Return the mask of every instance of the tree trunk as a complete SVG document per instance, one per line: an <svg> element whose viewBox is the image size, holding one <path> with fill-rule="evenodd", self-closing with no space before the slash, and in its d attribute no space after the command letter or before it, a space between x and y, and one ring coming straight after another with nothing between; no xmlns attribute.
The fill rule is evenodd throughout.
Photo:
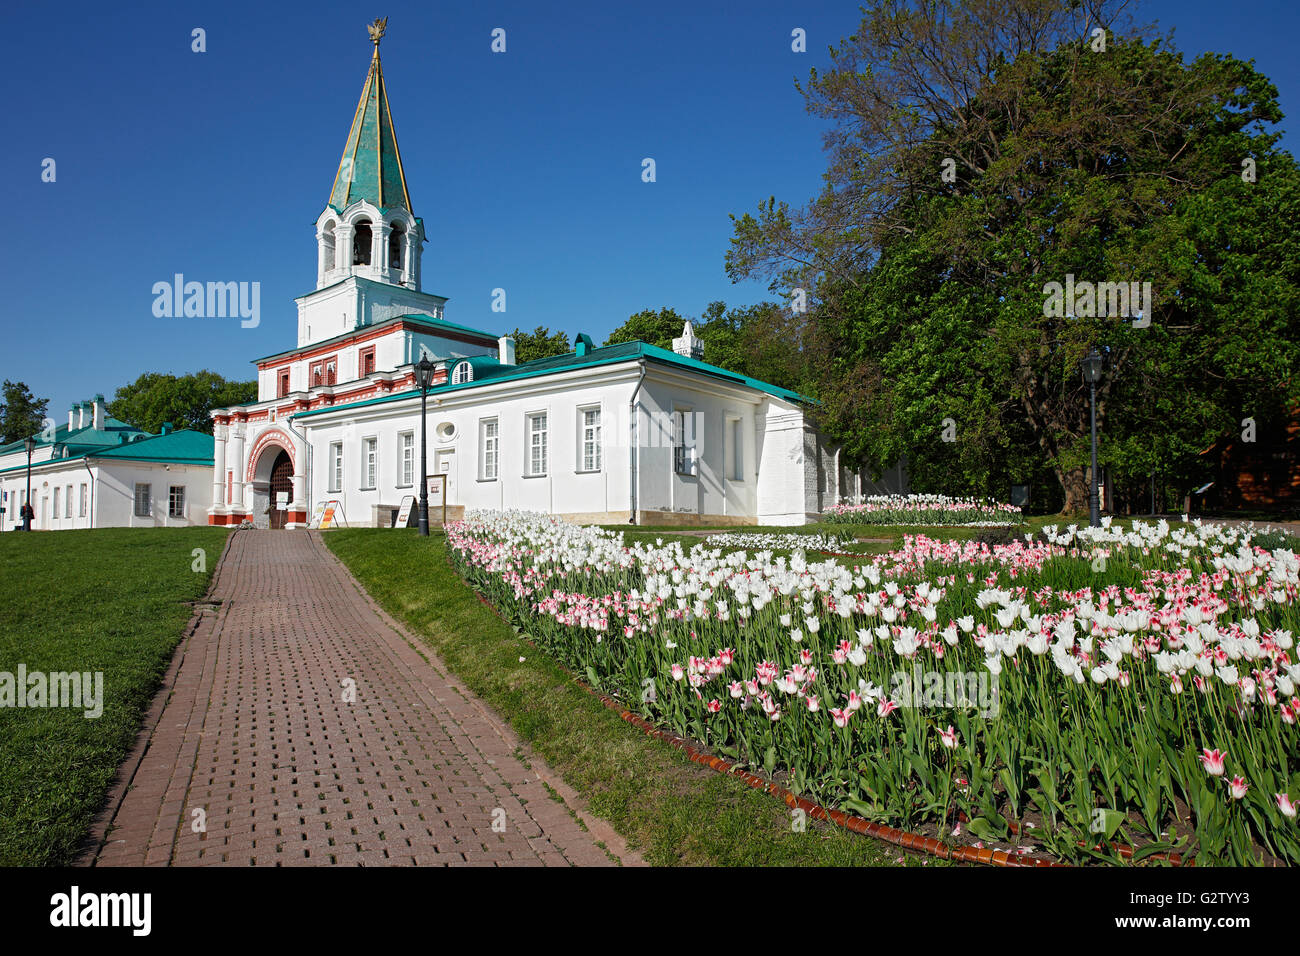
<svg viewBox="0 0 1300 956"><path fill-rule="evenodd" d="M1089 503L1090 487L1087 467L1080 467L1066 471L1056 468L1056 474L1064 492L1065 499L1062 511L1066 514L1089 514Z"/></svg>

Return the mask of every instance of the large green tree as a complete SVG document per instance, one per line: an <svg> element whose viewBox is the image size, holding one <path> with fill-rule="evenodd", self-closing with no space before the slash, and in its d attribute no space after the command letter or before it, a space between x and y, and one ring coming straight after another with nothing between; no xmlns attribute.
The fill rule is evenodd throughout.
<svg viewBox="0 0 1300 956"><path fill-rule="evenodd" d="M812 376L805 334L807 328L803 317L774 302L764 302L728 310L723 302L712 302L705 310L695 332L704 344L704 361L766 382L809 393L815 389L816 383Z"/></svg>
<svg viewBox="0 0 1300 956"><path fill-rule="evenodd" d="M1212 54L1187 63L1163 41L1138 31L1122 34L1112 0L878 0L866 9L860 29L832 53L832 68L802 86L810 111L832 121L825 189L797 211L773 198L737 220L726 266L733 279L767 274L775 289L808 288L817 306L810 328L828 428L878 468L907 452L919 482L952 491L990 489L1049 467L1069 511L1086 506L1088 405L1078 362L1093 347L1108 358L1097 407L1105 462L1132 475L1158 469L1186 479L1196 468L1196 453L1252 409L1295 394L1295 217L1296 165L1267 127L1281 119L1275 88L1248 63ZM1069 282L1152 284L1152 307L1138 316L1090 315L1086 300L1048 309L1049 284ZM1242 180L1245 160L1254 164L1255 182Z"/></svg>
<svg viewBox="0 0 1300 956"><path fill-rule="evenodd" d="M257 398L257 385L255 381L241 382L230 381L212 371L203 370L180 376L162 373L144 373L133 382L118 388L113 399L108 405L108 414L145 431L157 433L164 422L169 422L177 429L189 429L210 434L212 430L210 412L214 409L251 402Z"/></svg>
<svg viewBox="0 0 1300 956"><path fill-rule="evenodd" d="M567 333L553 332L544 326L539 326L532 332L525 332L517 328L510 334L516 344L516 362L520 364L534 360L562 355L572 351Z"/></svg>
<svg viewBox="0 0 1300 956"><path fill-rule="evenodd" d="M48 398L37 400L25 383L6 380L3 383L3 404L0 404L0 444L6 444L40 434L47 414Z"/></svg>
<svg viewBox="0 0 1300 956"><path fill-rule="evenodd" d="M604 344L610 345L639 340L661 348L671 349L673 339L681 336L685 320L673 309L666 307L656 310L649 309L640 311L632 315L609 335Z"/></svg>

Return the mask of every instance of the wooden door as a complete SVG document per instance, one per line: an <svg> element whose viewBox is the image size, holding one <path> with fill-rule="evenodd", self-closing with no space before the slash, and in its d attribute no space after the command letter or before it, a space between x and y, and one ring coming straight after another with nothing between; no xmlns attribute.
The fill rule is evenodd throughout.
<svg viewBox="0 0 1300 956"><path fill-rule="evenodd" d="M292 463L287 453L282 451L273 464L270 479L270 529L284 529L288 511L280 506L280 495L287 493L288 497L285 501L292 501L292 484L293 470Z"/></svg>

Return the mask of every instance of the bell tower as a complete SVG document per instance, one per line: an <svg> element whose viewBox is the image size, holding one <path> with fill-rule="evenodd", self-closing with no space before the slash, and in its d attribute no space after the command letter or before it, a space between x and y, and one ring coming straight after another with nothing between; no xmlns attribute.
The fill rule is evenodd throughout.
<svg viewBox="0 0 1300 956"><path fill-rule="evenodd" d="M423 221L414 216L396 138L378 48L386 29L387 17L368 25L374 51L327 205L316 223L318 254L317 290L354 275L420 292L420 259L424 238Z"/></svg>
<svg viewBox="0 0 1300 956"><path fill-rule="evenodd" d="M317 273L314 291L298 298L298 347L304 347L402 315L423 315L442 320L446 298L422 291L421 252L426 237L423 219L414 215L393 124L379 52L387 23L386 17L368 25L374 51L326 206L316 221Z"/></svg>

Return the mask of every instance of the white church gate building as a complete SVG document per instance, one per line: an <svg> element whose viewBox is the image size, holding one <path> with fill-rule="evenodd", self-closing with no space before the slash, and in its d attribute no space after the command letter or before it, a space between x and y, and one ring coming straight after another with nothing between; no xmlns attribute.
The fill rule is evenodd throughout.
<svg viewBox="0 0 1300 956"><path fill-rule="evenodd" d="M688 322L672 351L639 342L597 347L582 333L567 355L517 364L513 339L453 323L444 317L445 298L422 291L423 222L413 211L397 144L375 36L374 53L328 203L316 223L317 279L315 290L298 299L297 347L258 360L258 401L213 411L215 444L209 524L252 523L261 528L304 528L327 502L335 503L337 521L353 526L390 526L403 499L419 494L420 400L413 367L425 355L438 365L428 397L429 473L443 477L449 520L472 508L536 510L601 523L799 524L843 498L879 491L906 491L906 474L897 468L878 484L845 467L805 418L811 401L793 392L701 362L702 347Z"/></svg>

